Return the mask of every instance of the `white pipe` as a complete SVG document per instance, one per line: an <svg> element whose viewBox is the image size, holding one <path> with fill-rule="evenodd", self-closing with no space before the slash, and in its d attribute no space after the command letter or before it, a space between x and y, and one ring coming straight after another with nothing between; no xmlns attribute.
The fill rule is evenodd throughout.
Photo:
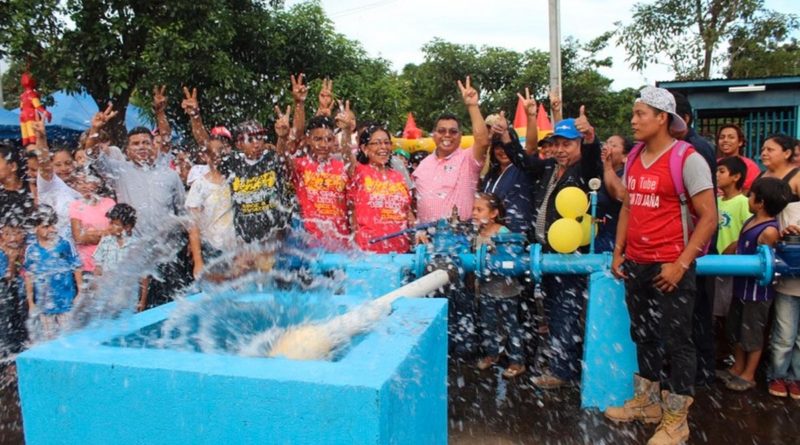
<svg viewBox="0 0 800 445"><path fill-rule="evenodd" d="M352 337L369 329L378 321L389 314L391 310L391 303L401 297L415 298L422 297L431 293L442 287L449 282L449 274L443 270L437 270L422 277L406 285L358 307L344 314L322 323L316 324L308 324L290 328L275 340L268 354L269 357L283 357L296 360L318 360L326 358L333 350L349 341Z"/></svg>

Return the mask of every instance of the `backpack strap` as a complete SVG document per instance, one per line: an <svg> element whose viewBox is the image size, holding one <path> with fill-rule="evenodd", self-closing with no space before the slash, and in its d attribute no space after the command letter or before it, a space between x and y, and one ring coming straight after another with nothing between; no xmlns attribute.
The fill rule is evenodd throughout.
<svg viewBox="0 0 800 445"><path fill-rule="evenodd" d="M630 168L635 160L639 156L645 145L643 142L638 142L640 143L635 144L628 154L626 160L626 164L625 162L623 177L626 182L627 180L628 173Z"/></svg>
<svg viewBox="0 0 800 445"><path fill-rule="evenodd" d="M683 180L683 169L688 151L692 146L684 140L678 140L676 144L671 150L669 162L669 167L673 185L679 198L681 213L681 219L683 230L684 245L688 247L689 237L694 228L694 224L689 206L689 200Z"/></svg>

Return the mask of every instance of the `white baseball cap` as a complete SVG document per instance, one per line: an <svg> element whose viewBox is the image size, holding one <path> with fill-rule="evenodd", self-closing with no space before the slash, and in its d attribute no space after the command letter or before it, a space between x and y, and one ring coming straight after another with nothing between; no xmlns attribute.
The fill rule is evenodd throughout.
<svg viewBox="0 0 800 445"><path fill-rule="evenodd" d="M682 117L676 113L676 103L673 94L665 89L652 86L645 86L640 92L636 102L641 102L659 110L666 112L672 115L673 119L670 127L670 131L676 133L681 133L686 131L687 127L686 123Z"/></svg>

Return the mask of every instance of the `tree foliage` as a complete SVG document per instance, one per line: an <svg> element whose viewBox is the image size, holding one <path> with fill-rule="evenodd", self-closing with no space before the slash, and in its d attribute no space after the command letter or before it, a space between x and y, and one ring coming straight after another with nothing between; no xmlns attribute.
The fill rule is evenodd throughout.
<svg viewBox="0 0 800 445"><path fill-rule="evenodd" d="M728 51L729 59L726 74L728 78L746 78L785 75L800 75L800 43L797 38L791 37L792 33L800 27L800 22L797 17L778 13L766 14L763 19L744 27L739 28L732 36Z"/></svg>
<svg viewBox="0 0 800 445"><path fill-rule="evenodd" d="M787 19L793 17L765 9L763 0L697 0L693 2L678 0L657 0L652 4L637 3L633 8L632 20L627 26L618 22L617 40L625 49L628 54L627 60L632 68L641 71L648 65L661 62L666 57L678 79L697 78L710 78L713 65L720 60L716 54L721 45L736 36L746 37L750 29L760 26L772 18L782 16Z"/></svg>
<svg viewBox="0 0 800 445"><path fill-rule="evenodd" d="M484 114L495 113L504 110L509 119L513 118L517 101L517 93L528 87L532 95L549 107L548 91L549 79L549 55L545 52L534 49L521 53L506 49L486 46L462 45L434 39L423 47L426 59L419 65L407 64L400 77L408 91L411 109L415 114L418 125L423 129L432 129L437 116L444 112L454 113L469 127L468 115L461 102L455 82L469 75L481 95L481 107ZM612 81L599 73L597 68L611 65L609 59L598 59L597 54L606 47L611 35L607 34L586 44L568 38L562 47L562 61L564 116L577 116L580 105L586 105L590 117L602 133L628 132L630 108L636 93L629 90L614 92L610 89Z"/></svg>
<svg viewBox="0 0 800 445"><path fill-rule="evenodd" d="M11 0L3 5L11 13L0 19L0 46L15 62L15 74L27 65L40 82L40 89L45 93L60 89L89 92L101 108L110 100L119 114L113 125L119 137L123 130L124 109L131 100L149 110L153 86L165 84L170 98L167 116L182 129L187 129L186 118L180 108L182 86L198 87L203 116L208 123L231 125L249 118L271 121L274 104L289 104L289 74L304 72L307 78L332 77L343 95L369 109L368 117L382 116L398 126L402 118L398 108L406 108L400 88L386 61L369 58L361 46L336 32L318 2L305 2L286 10L282 1L232 0L176 0L168 2L139 2L120 0ZM3 83L16 87L17 80Z"/></svg>

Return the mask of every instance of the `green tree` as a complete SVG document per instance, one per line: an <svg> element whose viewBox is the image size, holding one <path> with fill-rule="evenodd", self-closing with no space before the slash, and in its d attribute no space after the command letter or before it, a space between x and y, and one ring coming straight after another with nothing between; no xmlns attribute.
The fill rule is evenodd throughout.
<svg viewBox="0 0 800 445"><path fill-rule="evenodd" d="M728 78L745 78L788 75L800 75L800 42L791 36L800 26L797 17L778 13L770 13L749 26L738 28L730 39L728 53L729 59L726 74Z"/></svg>
<svg viewBox="0 0 800 445"><path fill-rule="evenodd" d="M627 60L632 68L641 71L648 65L658 63L666 57L675 73L677 78L710 78L713 64L718 61L716 53L722 43L727 41L741 30L750 28L757 23L777 14L765 8L763 0L697 0L693 2L678 0L657 0L650 4L638 3L634 5L632 18L629 24L616 23L618 43L622 44L628 54Z"/></svg>
<svg viewBox="0 0 800 445"><path fill-rule="evenodd" d="M124 131L124 109L131 100L149 110L154 85L166 85L169 96L168 116L183 131L189 126L180 107L181 86L198 87L203 115L207 123L231 125L249 118L256 118L270 124L274 105L290 103L289 74L304 72L307 78L332 77L353 98L357 107L359 100L374 113L399 122L396 108L403 103L400 82L392 76L387 61L370 59L359 44L337 33L317 1L304 2L286 10L282 1L232 0L176 0L168 2L140 2L128 0L77 0L66 2L55 0L10 0L2 5L9 13L0 17L0 47L19 66L29 66L45 93L60 89L89 92L102 109L109 100L119 113L112 125L118 141Z"/></svg>

